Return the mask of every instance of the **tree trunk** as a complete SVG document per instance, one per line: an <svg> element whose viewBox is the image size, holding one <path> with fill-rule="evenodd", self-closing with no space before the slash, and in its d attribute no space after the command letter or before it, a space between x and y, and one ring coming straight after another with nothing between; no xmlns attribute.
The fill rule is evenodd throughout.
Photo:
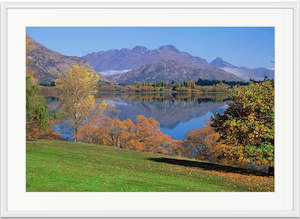
<svg viewBox="0 0 300 219"><path fill-rule="evenodd" d="M269 167L268 170L268 174L274 176L274 167Z"/></svg>
<svg viewBox="0 0 300 219"><path fill-rule="evenodd" d="M75 119L75 123L74 128L75 126L74 131L74 139L75 137L74 141L77 142L77 138L78 128L77 120L78 116L77 111L75 111L74 119L75 117L74 121Z"/></svg>
<svg viewBox="0 0 300 219"><path fill-rule="evenodd" d="M77 140L78 128L75 128L74 131L74 141L77 142Z"/></svg>

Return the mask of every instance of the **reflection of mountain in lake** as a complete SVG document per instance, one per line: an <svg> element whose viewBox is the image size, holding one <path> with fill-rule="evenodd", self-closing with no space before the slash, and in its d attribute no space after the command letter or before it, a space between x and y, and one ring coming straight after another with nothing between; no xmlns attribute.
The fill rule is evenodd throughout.
<svg viewBox="0 0 300 219"><path fill-rule="evenodd" d="M47 105L48 105L48 109L50 113L55 113L59 110L60 106L60 104L58 98L56 98L51 96L47 96L45 97L46 101Z"/></svg>
<svg viewBox="0 0 300 219"><path fill-rule="evenodd" d="M130 119L136 123L136 115L145 115L147 118L152 117L159 121L161 131L175 139L184 139L189 131L196 128L200 129L207 124L207 120L217 113L223 113L227 107L230 101L226 100L221 102L222 98L218 98L213 96L201 96L204 98L192 97L185 98L182 96L175 98L172 96L167 96L159 97L143 95L123 96L111 94L107 96L97 96L97 101L104 100L108 103L112 104L116 107L106 113L107 116L115 116L122 120ZM73 131L70 122L64 121L60 121L55 127L56 132L62 135L65 139L73 141L72 135ZM57 112L60 107L59 100L56 98L48 96L46 98L49 109L49 111L53 113ZM220 99L220 101L215 101Z"/></svg>
<svg viewBox="0 0 300 219"><path fill-rule="evenodd" d="M135 121L135 117L138 115L143 115L147 117L152 117L161 123L161 128L173 129L179 124L189 121L194 118L202 117L202 116L210 114L213 115L218 112L223 113L227 106L228 101L224 102L218 102L208 101L206 98L202 103L200 99L193 103L188 103L180 101L151 102L143 101L135 101L131 99L123 98L113 98L105 100L110 103L115 104L115 108L120 110L120 113L118 117L122 120L129 118Z"/></svg>

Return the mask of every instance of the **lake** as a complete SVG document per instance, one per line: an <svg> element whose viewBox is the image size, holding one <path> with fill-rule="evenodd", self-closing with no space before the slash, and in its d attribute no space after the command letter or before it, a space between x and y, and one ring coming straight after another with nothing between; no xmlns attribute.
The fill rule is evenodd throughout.
<svg viewBox="0 0 300 219"><path fill-rule="evenodd" d="M207 125L209 119L217 113L223 114L227 108L230 101L225 95L221 94L199 95L183 95L147 94L121 94L113 93L105 94L97 94L95 98L104 100L108 103L114 105L113 109L105 113L106 115L111 117L115 116L122 120L129 118L136 123L136 115L143 115L148 118L152 117L160 123L160 130L165 134L169 135L174 139L183 140L191 129L200 129L205 125ZM55 126L56 132L68 140L73 140L72 137L73 131L69 122L62 122ZM47 101L50 111L55 112L59 109L59 101L55 98L51 98L47 97Z"/></svg>

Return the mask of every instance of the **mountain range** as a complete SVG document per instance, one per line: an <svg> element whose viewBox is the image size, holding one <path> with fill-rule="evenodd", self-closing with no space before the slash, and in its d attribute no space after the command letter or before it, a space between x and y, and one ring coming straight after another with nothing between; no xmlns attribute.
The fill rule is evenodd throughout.
<svg viewBox="0 0 300 219"><path fill-rule="evenodd" d="M172 60L163 60L156 63L142 65L142 66L125 73L111 76L108 78L121 84L132 84L136 81L140 82L143 81L163 81L167 82L176 81L192 80L196 81L200 78L205 80L215 80L236 81L240 81L241 79L233 74L225 71L224 70L207 65L201 66L197 66L185 63Z"/></svg>
<svg viewBox="0 0 300 219"><path fill-rule="evenodd" d="M36 46L35 49L26 54L28 59L27 66L33 70L39 79L41 84L47 84L55 81L59 72L65 73L70 67L76 64L85 66L88 71L100 74L102 80L109 83L124 84L132 84L135 80L136 82L161 80L166 81L196 80L200 79L234 81L250 81L248 79L263 80L266 75L270 78L274 77L274 71L266 68L259 68L253 69L235 66L227 62L220 58L217 58L209 63L204 58L193 56L186 52L179 51L175 46L171 45L162 46L157 49L150 50L142 46L137 46L132 49L127 49L113 50L94 52L81 57L64 55L49 49L38 43L33 41Z"/></svg>
<svg viewBox="0 0 300 219"><path fill-rule="evenodd" d="M218 57L208 64L210 64L210 65L224 70L225 71L233 74L245 81L250 81L248 80L253 79L259 81L264 80L265 77L272 78L274 78L274 71L273 69L263 68L254 68L238 67L233 65L228 62L224 61L222 58Z"/></svg>
<svg viewBox="0 0 300 219"><path fill-rule="evenodd" d="M274 70L265 68L253 68L239 67L223 60L222 58L218 57L209 63L204 58L193 56L186 52L182 52L172 45L167 45L151 50L141 46L137 46L132 49L125 48L118 50L117 49L90 53L82 57L87 61L99 72L117 83L133 83L133 81L169 80L197 80L198 78L212 80L210 79L236 81L249 81L250 79L259 80L264 80L265 76L272 79L274 76ZM170 66L171 63L167 61L172 61L173 66Z"/></svg>
<svg viewBox="0 0 300 219"><path fill-rule="evenodd" d="M118 70L133 69L141 66L147 64L153 64L163 60L172 60L180 62L197 66L203 66L208 65L208 62L204 59L197 57L191 55L185 52L181 52L172 45L166 45L154 50L150 50L145 47L141 46L137 46L132 49L128 49L124 48L119 50L112 50L96 52L88 54L82 57L87 61L99 72L111 70Z"/></svg>
<svg viewBox="0 0 300 219"><path fill-rule="evenodd" d="M86 67L88 71L96 73L97 72L87 61L82 58L74 56L65 56L59 53L49 49L38 43L34 41L33 42L35 45L35 49L26 54L29 61L27 61L27 67L31 69L35 72L36 77L39 79L39 83L43 84L47 84L52 82L56 80L59 72L64 72L64 73L74 65L82 65Z"/></svg>

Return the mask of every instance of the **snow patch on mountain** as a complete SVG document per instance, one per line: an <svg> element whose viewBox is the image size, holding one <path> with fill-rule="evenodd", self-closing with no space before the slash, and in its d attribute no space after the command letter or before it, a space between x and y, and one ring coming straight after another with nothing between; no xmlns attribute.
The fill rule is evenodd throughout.
<svg viewBox="0 0 300 219"><path fill-rule="evenodd" d="M112 70L99 72L101 75L108 76L116 75L125 73L130 71L132 69L126 69L124 70Z"/></svg>

